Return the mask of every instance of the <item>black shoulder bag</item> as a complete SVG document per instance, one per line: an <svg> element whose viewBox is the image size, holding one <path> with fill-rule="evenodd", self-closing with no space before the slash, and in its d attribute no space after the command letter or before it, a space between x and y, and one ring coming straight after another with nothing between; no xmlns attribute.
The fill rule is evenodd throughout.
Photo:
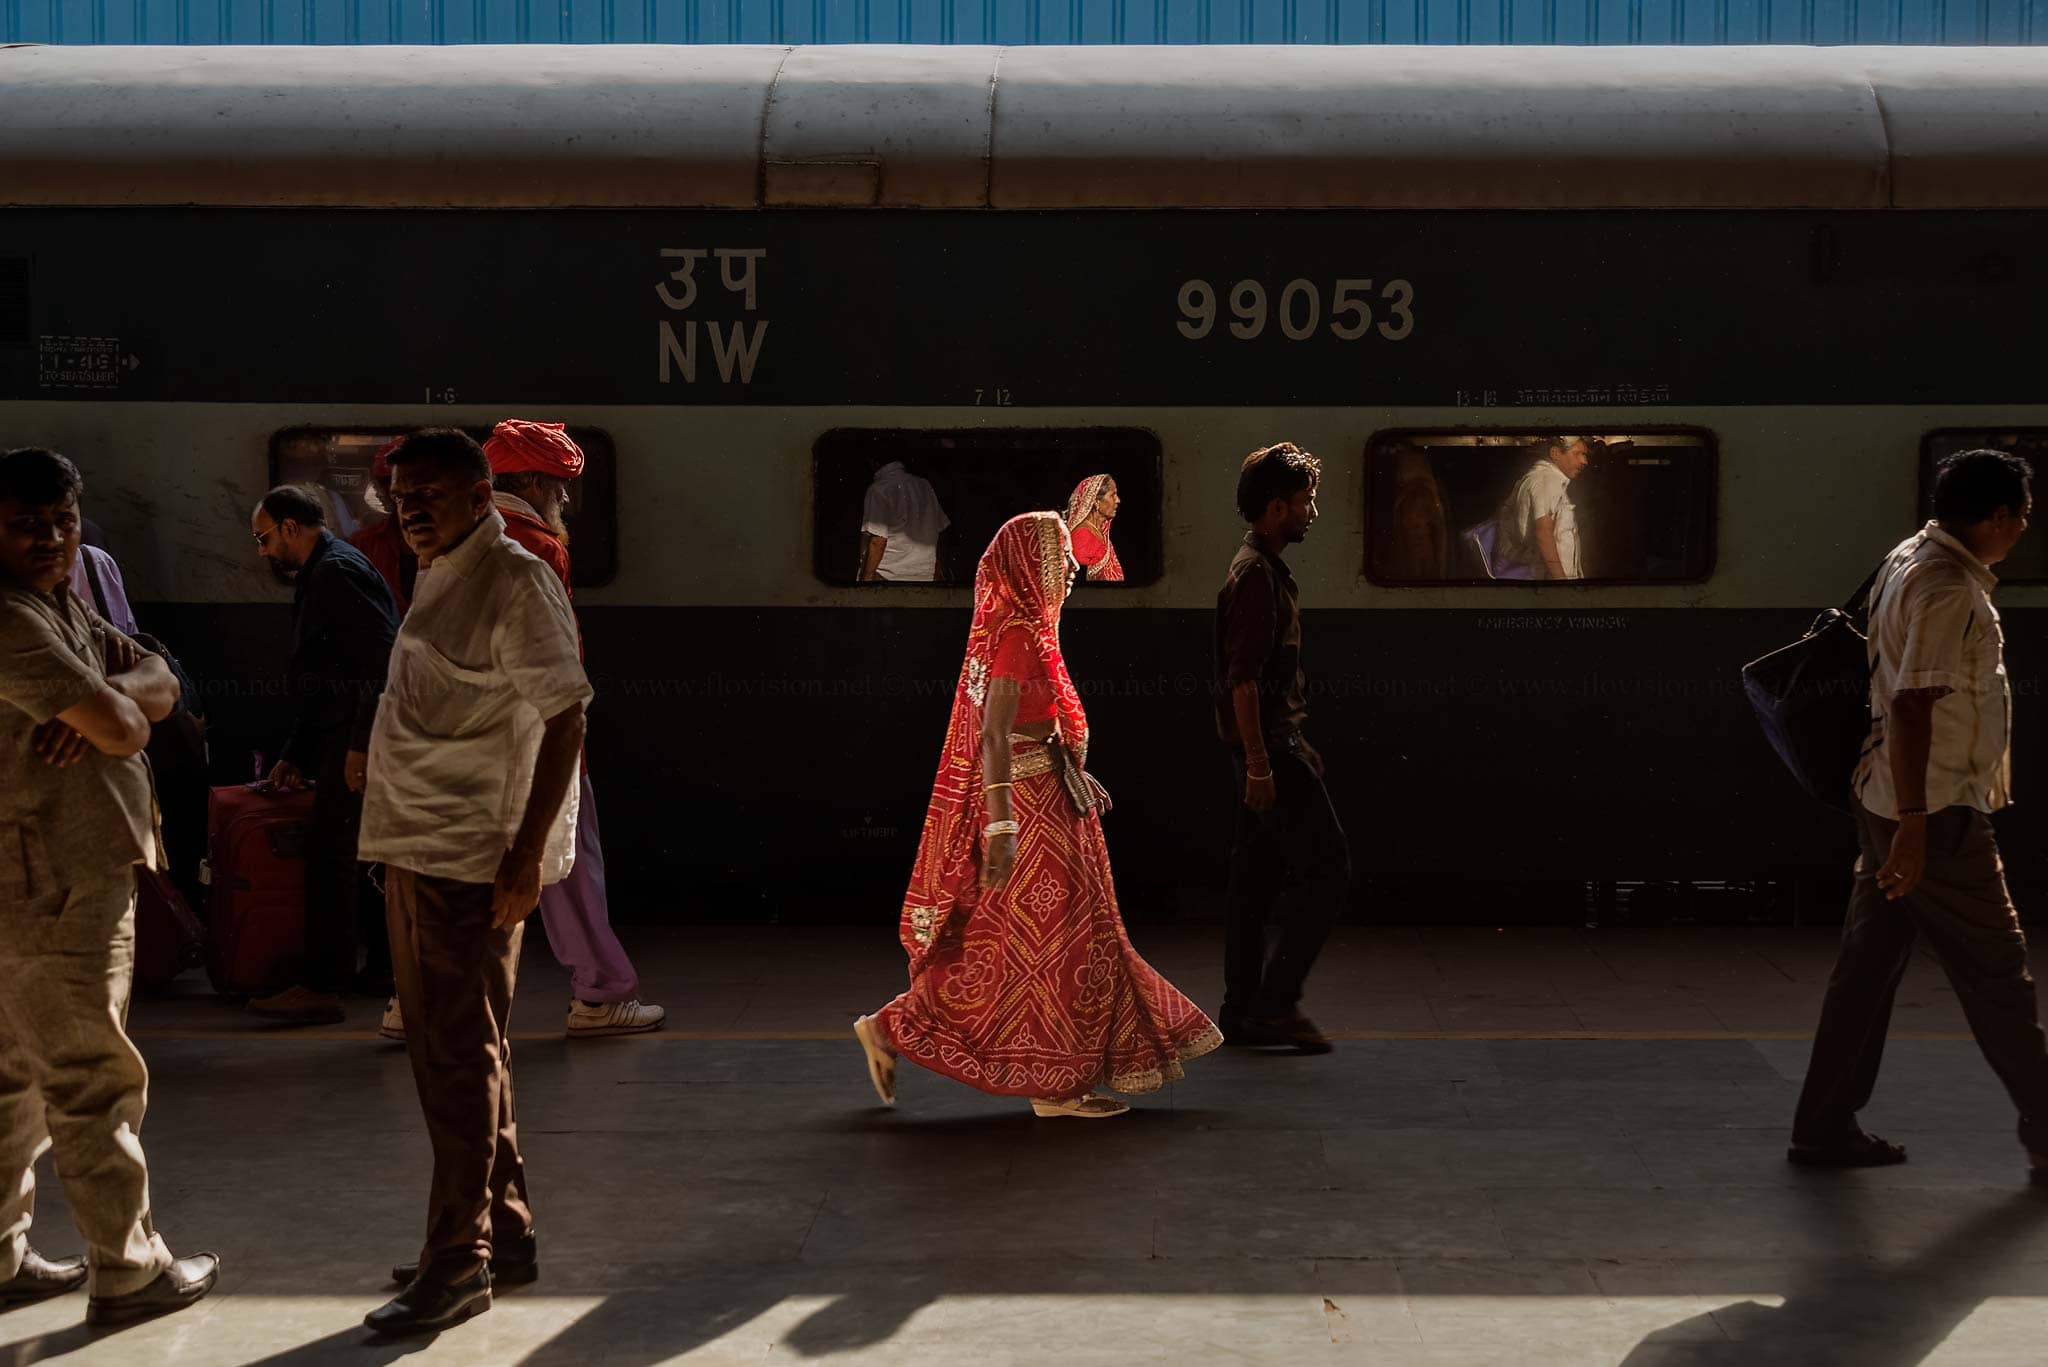
<svg viewBox="0 0 2048 1367"><path fill-rule="evenodd" d="M1804 789L1816 799L1842 810L1852 810L1854 773L1870 733L1870 678L1867 637L1861 623L1882 562L1842 607L1824 610L1800 639L1747 664L1741 670L1744 691L1771 746Z"/></svg>

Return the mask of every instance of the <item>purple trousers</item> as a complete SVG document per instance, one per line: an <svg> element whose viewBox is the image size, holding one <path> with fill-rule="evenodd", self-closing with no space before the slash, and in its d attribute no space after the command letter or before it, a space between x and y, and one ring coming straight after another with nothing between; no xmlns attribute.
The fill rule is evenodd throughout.
<svg viewBox="0 0 2048 1367"><path fill-rule="evenodd" d="M603 856L592 786L586 768L581 771L574 866L566 879L543 888L539 905L550 947L559 963L571 970L574 995L581 1000L597 1004L634 998L638 985L637 973L609 924Z"/></svg>

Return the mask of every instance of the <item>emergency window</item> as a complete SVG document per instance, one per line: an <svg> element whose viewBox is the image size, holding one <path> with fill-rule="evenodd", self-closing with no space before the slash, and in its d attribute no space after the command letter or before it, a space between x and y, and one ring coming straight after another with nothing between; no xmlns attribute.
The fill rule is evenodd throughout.
<svg viewBox="0 0 2048 1367"><path fill-rule="evenodd" d="M370 477L375 452L392 439L417 427L305 427L283 430L273 435L270 451L270 476L272 484L299 483L317 485L326 494L330 530L344 539L356 530L380 521L388 512ZM564 519L570 534L573 588L604 586L614 578L617 569L616 452L609 435L600 429L571 425L567 431L586 455L584 473L571 484L570 503ZM480 443L490 436L490 428L464 427Z"/></svg>
<svg viewBox="0 0 2048 1367"><path fill-rule="evenodd" d="M1711 434L1700 430L1523 430L1511 431L1400 431L1375 434L1367 449L1368 509L1366 573L1373 582L1389 586L1456 585L1630 584L1701 581L1712 571L1717 457Z"/></svg>

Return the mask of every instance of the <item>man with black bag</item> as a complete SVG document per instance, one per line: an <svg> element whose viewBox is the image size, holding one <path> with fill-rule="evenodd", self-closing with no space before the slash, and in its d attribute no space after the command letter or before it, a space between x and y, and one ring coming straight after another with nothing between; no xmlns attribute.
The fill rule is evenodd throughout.
<svg viewBox="0 0 2048 1367"><path fill-rule="evenodd" d="M370 733L398 624L396 607L385 581L361 552L329 533L317 492L289 484L267 492L252 514L251 533L258 553L294 590L289 666L290 683L299 701L294 729L268 779L286 789L313 781L314 797L305 853L306 962L300 983L248 1004L252 1013L290 1024L337 1023L346 1018L341 995L355 984L359 940L369 943L372 976L388 977L389 955L381 919L359 916L364 895L357 853ZM381 997L384 984L370 984Z"/></svg>
<svg viewBox="0 0 2048 1367"><path fill-rule="evenodd" d="M1881 1166L1906 1161L1905 1149L1861 1130L1856 1117L1872 1096L1896 989L1923 932L1953 984L1977 1042L2019 1108L2019 1138L2031 1155L2033 1181L2048 1186L2048 1038L2043 1035L2024 935L2007 889L1990 816L2010 801L2010 699L1992 571L2025 532L2031 510L2030 467L2012 454L1979 449L1947 457L1936 472L1935 519L1889 553L1874 579L1868 653L1871 675L1869 732L1852 781L1860 853L1839 956L1827 990L1787 1158L1799 1165L1833 1167Z"/></svg>

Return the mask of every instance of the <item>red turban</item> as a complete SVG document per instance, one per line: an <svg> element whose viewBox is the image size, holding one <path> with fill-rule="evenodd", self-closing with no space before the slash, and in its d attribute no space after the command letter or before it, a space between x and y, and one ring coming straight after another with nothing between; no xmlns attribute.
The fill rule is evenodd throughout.
<svg viewBox="0 0 2048 1367"><path fill-rule="evenodd" d="M371 475L373 481L384 481L390 478L389 456L405 441L405 436L401 435L383 444L374 454Z"/></svg>
<svg viewBox="0 0 2048 1367"><path fill-rule="evenodd" d="M568 479L579 478L584 466L584 454L566 432L563 424L511 419L498 423L483 449L494 474L533 472Z"/></svg>

